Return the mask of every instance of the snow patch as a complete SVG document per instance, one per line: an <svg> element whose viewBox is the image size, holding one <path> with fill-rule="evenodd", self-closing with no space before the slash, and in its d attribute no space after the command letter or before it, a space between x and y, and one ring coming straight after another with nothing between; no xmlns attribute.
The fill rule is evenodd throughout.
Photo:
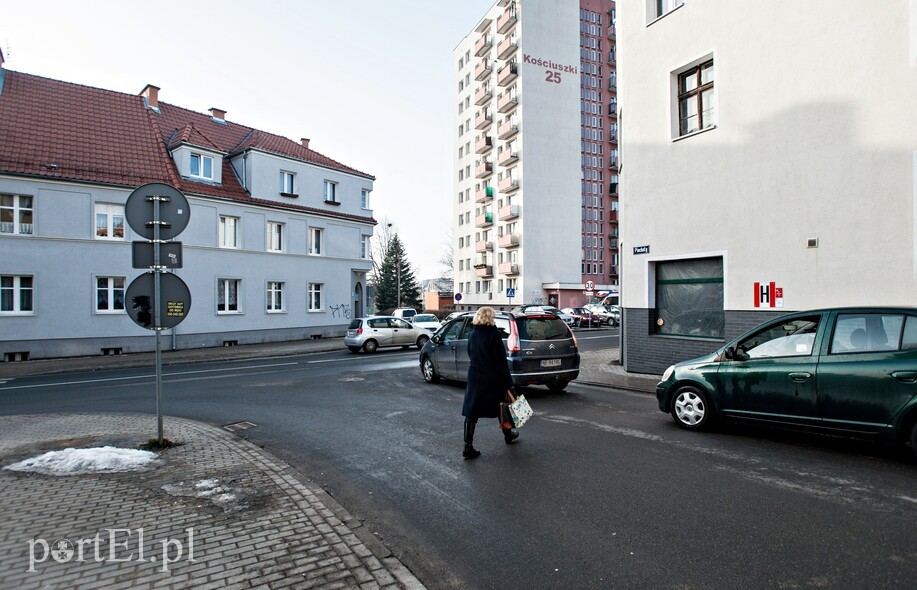
<svg viewBox="0 0 917 590"><path fill-rule="evenodd" d="M56 476L135 471L143 470L157 462L155 453L146 451L105 446L106 447L81 449L71 448L50 452L6 466L4 469L23 472L33 472Z"/></svg>

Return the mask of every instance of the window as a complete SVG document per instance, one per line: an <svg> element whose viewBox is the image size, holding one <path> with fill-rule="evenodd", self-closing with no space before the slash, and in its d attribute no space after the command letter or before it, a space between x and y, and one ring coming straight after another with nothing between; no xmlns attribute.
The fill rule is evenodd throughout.
<svg viewBox="0 0 917 590"><path fill-rule="evenodd" d="M310 228L309 243L309 254L319 256L323 254L323 229L319 228Z"/></svg>
<svg viewBox="0 0 917 590"><path fill-rule="evenodd" d="M371 236L363 235L365 236L361 236L361 258L366 259L370 259L371 255Z"/></svg>
<svg viewBox="0 0 917 590"><path fill-rule="evenodd" d="M365 189L361 190L361 207L364 209L371 209L370 200L370 191Z"/></svg>
<svg viewBox="0 0 917 590"><path fill-rule="evenodd" d="M192 177L202 178L212 180L213 178L213 157L192 153L190 163L190 173Z"/></svg>
<svg viewBox="0 0 917 590"><path fill-rule="evenodd" d="M283 238L284 224L276 222L268 222L267 227L267 250L271 252L283 252Z"/></svg>
<svg viewBox="0 0 917 590"><path fill-rule="evenodd" d="M235 217L224 216L220 216L219 227L219 246L223 248L238 248L238 227L239 219Z"/></svg>
<svg viewBox="0 0 917 590"><path fill-rule="evenodd" d="M682 136L714 126L714 75L713 60L711 60L678 75L678 94L679 136Z"/></svg>
<svg viewBox="0 0 917 590"><path fill-rule="evenodd" d="M651 21L661 17L675 9L683 5L684 0L647 0L650 4L649 19Z"/></svg>
<svg viewBox="0 0 917 590"><path fill-rule="evenodd" d="M327 203L338 203L337 196L337 183L325 180L324 183L324 201Z"/></svg>
<svg viewBox="0 0 917 590"><path fill-rule="evenodd" d="M745 360L763 358L798 356L808 356L812 354L814 342L821 316L811 316L773 324L759 331L737 344L736 349L736 360Z"/></svg>
<svg viewBox="0 0 917 590"><path fill-rule="evenodd" d="M97 277L96 282L96 311L101 313L112 312L124 312L125 277Z"/></svg>
<svg viewBox="0 0 917 590"><path fill-rule="evenodd" d="M95 208L96 223L95 232L96 238L101 239L113 239L122 240L125 238L124 227L124 205L102 204L96 203Z"/></svg>
<svg viewBox="0 0 917 590"><path fill-rule="evenodd" d="M217 284L217 314L236 313L240 311L238 296L240 291L240 279L218 279Z"/></svg>
<svg viewBox="0 0 917 590"><path fill-rule="evenodd" d="M26 276L5 275L0 277L0 313L9 314L30 314L34 312L33 303L33 276Z"/></svg>
<svg viewBox="0 0 917 590"><path fill-rule="evenodd" d="M893 314L842 314L838 316L830 350L830 354L845 354L849 353L887 351L897 350L899 341L904 323L904 316ZM915 318L909 315L908 322L908 328L912 330L910 348L915 347L914 338ZM906 347L908 336L906 335L901 347Z"/></svg>
<svg viewBox="0 0 917 590"><path fill-rule="evenodd" d="M280 192L285 195L291 195L295 194L294 185L294 180L295 174L291 172L281 171L280 174L280 183L281 187Z"/></svg>
<svg viewBox="0 0 917 590"><path fill-rule="evenodd" d="M322 303L322 296L323 284L317 283L309 283L308 288L308 310L311 312L323 310Z"/></svg>
<svg viewBox="0 0 917 590"><path fill-rule="evenodd" d="M0 233L7 234L32 235L33 231L33 197L29 196L5 194L0 194Z"/></svg>
<svg viewBox="0 0 917 590"><path fill-rule="evenodd" d="M266 309L268 313L276 313L284 311L284 299L283 295L284 287L284 282L279 282L271 281L267 283L267 300Z"/></svg>
<svg viewBox="0 0 917 590"><path fill-rule="evenodd" d="M723 258L716 257L668 262L657 262L656 267L656 334L719 338L723 337L725 319L724 314Z"/></svg>

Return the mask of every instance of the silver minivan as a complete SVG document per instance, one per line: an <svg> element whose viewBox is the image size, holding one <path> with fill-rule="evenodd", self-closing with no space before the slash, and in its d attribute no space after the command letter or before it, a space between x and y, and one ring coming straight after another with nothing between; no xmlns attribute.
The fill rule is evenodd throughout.
<svg viewBox="0 0 917 590"><path fill-rule="evenodd" d="M423 328L416 328L406 320L389 316L374 316L370 317L353 319L348 327L344 343L350 351L355 353L361 350L368 353L373 353L380 347L400 346L406 348L413 346L421 349L430 338L430 332Z"/></svg>

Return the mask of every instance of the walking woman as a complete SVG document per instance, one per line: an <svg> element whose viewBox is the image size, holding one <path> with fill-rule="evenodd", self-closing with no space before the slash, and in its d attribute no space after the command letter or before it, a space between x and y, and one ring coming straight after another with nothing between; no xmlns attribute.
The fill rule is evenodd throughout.
<svg viewBox="0 0 917 590"><path fill-rule="evenodd" d="M513 389L513 382L507 364L506 350L500 333L495 324L495 313L493 309L485 306L478 309L472 321L473 329L468 338L468 352L470 361L462 413L465 417L464 428L464 443L463 458L474 459L481 454L473 446L473 440L476 424L479 418L500 418L500 402L505 401L507 390ZM518 437L518 433L511 428L502 428L506 444L510 444Z"/></svg>

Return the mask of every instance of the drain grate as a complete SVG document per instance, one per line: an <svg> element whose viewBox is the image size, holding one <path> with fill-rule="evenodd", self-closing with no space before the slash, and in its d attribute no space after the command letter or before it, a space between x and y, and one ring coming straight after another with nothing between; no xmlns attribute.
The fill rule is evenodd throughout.
<svg viewBox="0 0 917 590"><path fill-rule="evenodd" d="M235 432L252 428L257 426L257 424L247 421L240 422L224 425L223 428L231 432Z"/></svg>

